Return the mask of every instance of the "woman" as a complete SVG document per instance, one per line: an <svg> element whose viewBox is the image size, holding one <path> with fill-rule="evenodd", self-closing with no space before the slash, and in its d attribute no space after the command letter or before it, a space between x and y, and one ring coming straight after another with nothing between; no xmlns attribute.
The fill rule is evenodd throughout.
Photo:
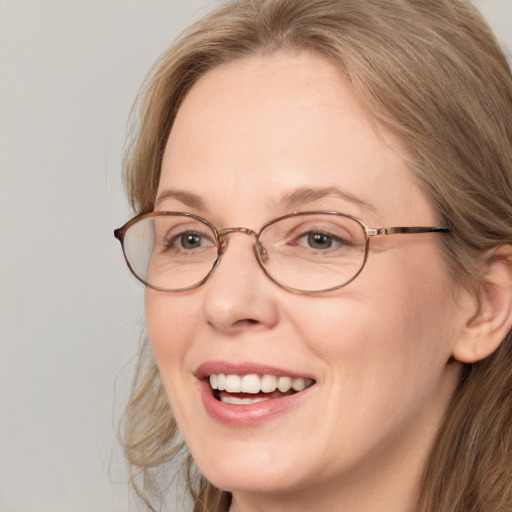
<svg viewBox="0 0 512 512"><path fill-rule="evenodd" d="M131 204L139 215L116 232L133 273L147 285L145 299L149 343L142 347L137 374L126 417L124 443L136 487L147 503L158 496L166 463L182 456L195 511L482 511L512 510L512 286L512 79L507 62L482 18L466 1L453 0L240 0L223 6L190 29L160 60L147 83L141 106L140 130L126 157L126 180Z"/></svg>

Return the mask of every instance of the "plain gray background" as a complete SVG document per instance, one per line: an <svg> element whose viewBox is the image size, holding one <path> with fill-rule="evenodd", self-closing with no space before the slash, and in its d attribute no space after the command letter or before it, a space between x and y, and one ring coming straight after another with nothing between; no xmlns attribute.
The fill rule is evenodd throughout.
<svg viewBox="0 0 512 512"><path fill-rule="evenodd" d="M124 462L114 433L128 389L142 323L142 287L130 276L111 232L131 216L123 194L120 177L121 159L129 111L142 81L151 64L183 28L220 1L211 0L0 0L0 449L0 512L113 512L137 509L130 501ZM503 42L512 50L512 0L482 0L476 1Z"/></svg>

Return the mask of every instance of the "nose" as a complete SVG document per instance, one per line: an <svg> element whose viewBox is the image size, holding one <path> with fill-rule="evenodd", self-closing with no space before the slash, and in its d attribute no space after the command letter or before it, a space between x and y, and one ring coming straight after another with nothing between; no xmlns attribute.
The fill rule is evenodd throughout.
<svg viewBox="0 0 512 512"><path fill-rule="evenodd" d="M278 321L277 295L280 291L277 286L266 277L254 254L256 232L243 228L233 228L220 232L222 239L221 251L222 255L220 262L208 281L203 286L205 293L203 305L203 317L205 322L217 331L230 335L249 329L254 330L262 330L274 327Z"/></svg>

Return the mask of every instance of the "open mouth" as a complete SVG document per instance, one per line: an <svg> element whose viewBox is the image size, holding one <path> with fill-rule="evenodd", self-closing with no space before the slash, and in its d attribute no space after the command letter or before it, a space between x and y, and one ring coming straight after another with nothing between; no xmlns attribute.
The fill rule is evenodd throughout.
<svg viewBox="0 0 512 512"><path fill-rule="evenodd" d="M210 374L209 381L214 397L221 402L229 404L240 405L251 404L264 401L282 398L298 393L313 385L315 381L308 378L293 378L289 376L278 376L267 374L263 375L253 374L238 375L234 374Z"/></svg>

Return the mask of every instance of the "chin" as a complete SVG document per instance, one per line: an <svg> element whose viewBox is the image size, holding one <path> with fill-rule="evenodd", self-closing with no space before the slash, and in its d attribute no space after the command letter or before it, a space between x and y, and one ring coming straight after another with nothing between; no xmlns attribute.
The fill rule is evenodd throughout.
<svg viewBox="0 0 512 512"><path fill-rule="evenodd" d="M207 471L204 475L215 487L228 492L249 494L253 493L260 494L285 494L293 491L297 487L294 483L293 476L291 479L289 473L278 475L268 471L262 470L252 470L247 468L243 471L234 471L227 468L222 468L218 470Z"/></svg>
<svg viewBox="0 0 512 512"><path fill-rule="evenodd" d="M253 445L245 448L237 443L238 446L227 445L225 450L223 444L217 445L218 449L215 454L209 454L205 451L201 454L192 453L198 467L207 480L220 489L232 492L255 493L274 493L289 492L302 485L303 479L297 470L305 465L296 460L290 460L282 452L277 459L278 451L267 446L259 448Z"/></svg>

